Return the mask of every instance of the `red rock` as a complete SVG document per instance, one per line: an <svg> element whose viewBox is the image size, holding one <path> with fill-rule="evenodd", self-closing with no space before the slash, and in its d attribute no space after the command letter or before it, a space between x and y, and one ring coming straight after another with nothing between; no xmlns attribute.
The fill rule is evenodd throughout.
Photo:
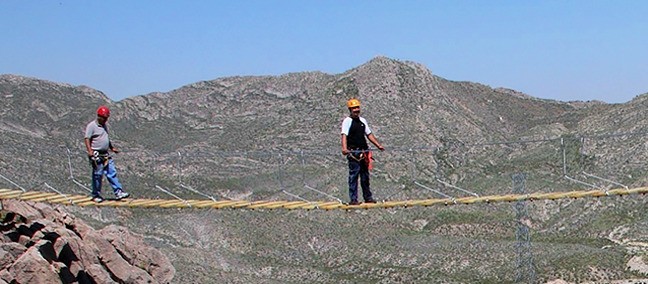
<svg viewBox="0 0 648 284"><path fill-rule="evenodd" d="M3 227L3 237L0 241L0 284L13 282L20 283L95 283L169 283L175 275L175 270L166 256L156 249L146 244L141 236L133 234L124 227L112 226L96 231L82 221L58 208L54 208L45 204L7 200L5 210L15 210L16 215Z"/></svg>
<svg viewBox="0 0 648 284"><path fill-rule="evenodd" d="M147 271L151 275L160 283L168 283L173 277L175 270L168 259L159 251L145 244L143 238L130 232L125 228L112 225L104 228L100 232L104 238L108 240L129 263Z"/></svg>
<svg viewBox="0 0 648 284"><path fill-rule="evenodd" d="M31 247L22 255L7 269L8 273L11 277L11 279L1 278L6 281L10 282L14 281L18 283L61 283L59 276L55 269L51 266L49 261L45 259L41 253L43 247L46 251L48 245L51 246L51 242L43 240Z"/></svg>

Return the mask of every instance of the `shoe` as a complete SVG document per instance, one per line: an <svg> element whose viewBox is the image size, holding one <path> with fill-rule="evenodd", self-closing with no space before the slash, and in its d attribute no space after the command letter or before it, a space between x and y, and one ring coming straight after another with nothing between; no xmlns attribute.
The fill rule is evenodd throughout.
<svg viewBox="0 0 648 284"><path fill-rule="evenodd" d="M356 200L355 201L351 201L348 205L360 205L361 203Z"/></svg>
<svg viewBox="0 0 648 284"><path fill-rule="evenodd" d="M105 200L102 196L98 195L96 197L95 195L92 199L92 201L94 201L96 203L100 203L104 201Z"/></svg>
<svg viewBox="0 0 648 284"><path fill-rule="evenodd" d="M373 199L369 199L364 201L366 202L364 203L377 203L377 201Z"/></svg>
<svg viewBox="0 0 648 284"><path fill-rule="evenodd" d="M126 198L130 196L130 194L126 192L119 190L121 191L119 191L115 194L116 196L116 200L120 200Z"/></svg>

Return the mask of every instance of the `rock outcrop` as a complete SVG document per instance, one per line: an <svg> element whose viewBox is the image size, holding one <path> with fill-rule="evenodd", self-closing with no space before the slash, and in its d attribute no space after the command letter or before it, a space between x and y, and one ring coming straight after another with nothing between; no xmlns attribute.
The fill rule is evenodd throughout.
<svg viewBox="0 0 648 284"><path fill-rule="evenodd" d="M47 204L24 202L4 199L0 219L0 283L169 283L174 276L175 270L168 258L156 249L144 243L143 238L130 232L126 228L113 225L97 230L59 208L54 208Z"/></svg>

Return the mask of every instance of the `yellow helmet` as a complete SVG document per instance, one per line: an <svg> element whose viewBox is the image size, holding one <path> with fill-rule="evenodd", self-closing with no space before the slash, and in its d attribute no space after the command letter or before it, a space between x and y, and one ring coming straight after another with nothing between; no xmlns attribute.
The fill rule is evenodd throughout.
<svg viewBox="0 0 648 284"><path fill-rule="evenodd" d="M347 101L347 107L350 108L360 107L360 101L357 99L353 98Z"/></svg>

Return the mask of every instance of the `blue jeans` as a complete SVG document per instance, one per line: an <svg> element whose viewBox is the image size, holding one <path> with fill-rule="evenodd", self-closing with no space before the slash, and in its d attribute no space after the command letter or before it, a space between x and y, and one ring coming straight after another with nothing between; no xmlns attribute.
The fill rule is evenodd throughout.
<svg viewBox="0 0 648 284"><path fill-rule="evenodd" d="M114 163L112 159L108 159L106 165L102 160L96 163L91 161L93 167L92 176L92 195L96 196L100 195L102 184L103 175L105 174L108 181L112 187L115 194L122 190L122 187L117 177L117 172Z"/></svg>
<svg viewBox="0 0 648 284"><path fill-rule="evenodd" d="M364 159L358 161L350 157L347 157L349 170L349 177L348 181L349 187L349 196L351 202L358 201L358 177L360 177L360 182L362 190L363 195L363 199L366 201L372 200L372 194L370 190L370 179L369 174L368 165Z"/></svg>

